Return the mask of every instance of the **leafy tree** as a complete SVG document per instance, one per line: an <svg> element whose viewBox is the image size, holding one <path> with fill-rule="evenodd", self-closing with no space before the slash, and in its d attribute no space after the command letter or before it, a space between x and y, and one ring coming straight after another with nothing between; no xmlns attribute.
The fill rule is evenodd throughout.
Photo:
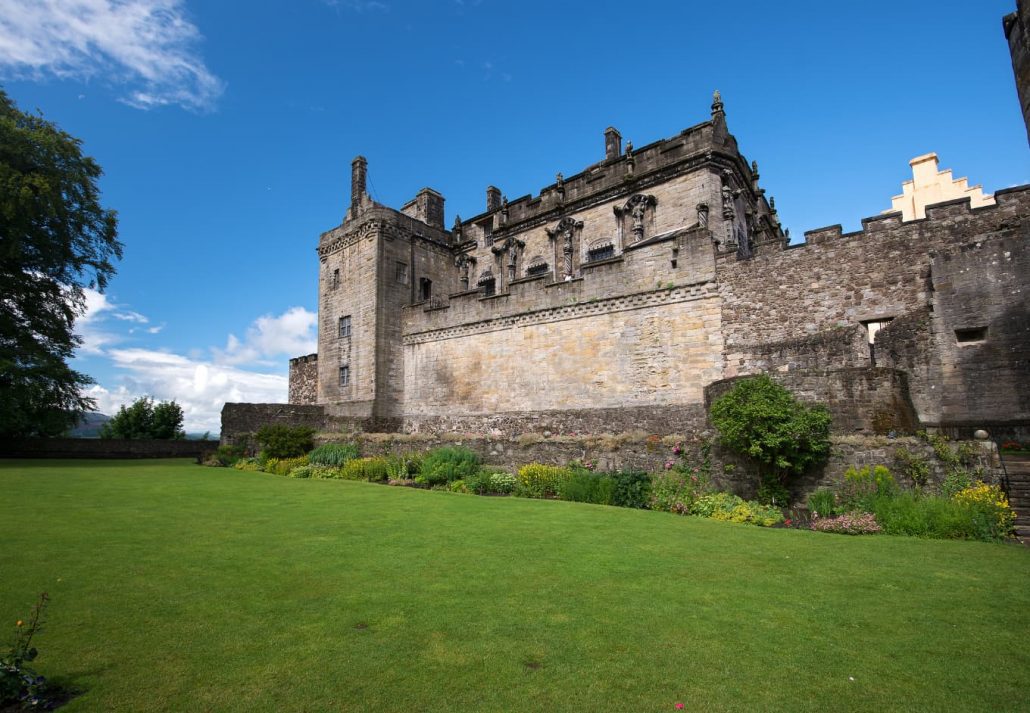
<svg viewBox="0 0 1030 713"><path fill-rule="evenodd" d="M143 396L127 407L123 405L114 417L103 425L100 432L100 438L141 439L181 439L186 436L182 428L183 422L183 410L175 401L154 403L149 397Z"/></svg>
<svg viewBox="0 0 1030 713"><path fill-rule="evenodd" d="M262 426L253 437L263 447L262 452L264 457L282 459L300 457L313 449L313 436L316 429L305 426L289 426L280 424Z"/></svg>
<svg viewBox="0 0 1030 713"><path fill-rule="evenodd" d="M94 401L81 395L81 389L93 381L66 364L80 340L72 332L74 318L85 309L84 287L103 289L114 272L112 260L121 256L122 245L116 240L116 214L100 206L97 182L102 172L97 162L81 153L80 141L39 116L22 113L0 89L0 437L59 434L72 426L83 411L95 409Z"/></svg>
<svg viewBox="0 0 1030 713"><path fill-rule="evenodd" d="M712 423L719 432L722 445L755 461L758 465L763 481L782 484L790 475L803 473L808 467L824 460L829 455L831 415L823 405L807 406L797 401L791 392L767 376L763 375L738 381L727 393L713 401L710 412Z"/></svg>

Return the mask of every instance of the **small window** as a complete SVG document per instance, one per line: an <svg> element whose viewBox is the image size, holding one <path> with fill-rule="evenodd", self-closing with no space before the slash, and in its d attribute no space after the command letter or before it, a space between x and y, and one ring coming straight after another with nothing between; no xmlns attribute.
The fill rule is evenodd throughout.
<svg viewBox="0 0 1030 713"><path fill-rule="evenodd" d="M530 264L526 270L527 275L532 276L548 273L549 267L548 262L543 261L535 261Z"/></svg>
<svg viewBox="0 0 1030 713"><path fill-rule="evenodd" d="M338 336L342 338L351 336L351 317L349 316L343 316L339 318L338 327Z"/></svg>
<svg viewBox="0 0 1030 713"><path fill-rule="evenodd" d="M397 261L395 268L395 278L397 283L404 284L408 284L408 267L406 263Z"/></svg>
<svg viewBox="0 0 1030 713"><path fill-rule="evenodd" d="M419 283L419 295L420 301L429 301L432 296L432 281L428 278L420 278Z"/></svg>
<svg viewBox="0 0 1030 713"><path fill-rule="evenodd" d="M955 331L956 341L961 344L966 343L973 343L985 341L987 334L987 327L976 327L978 328L956 329Z"/></svg>
<svg viewBox="0 0 1030 713"><path fill-rule="evenodd" d="M484 235L484 243L487 247L493 244L492 224L493 226L492 220L479 224L482 230Z"/></svg>
<svg viewBox="0 0 1030 713"><path fill-rule="evenodd" d="M871 346L875 343L875 339L878 331L888 325L894 318L882 318L884 319L866 321L862 323L867 328L868 342Z"/></svg>
<svg viewBox="0 0 1030 713"><path fill-rule="evenodd" d="M344 365L339 367L339 379L341 388L349 385L349 365Z"/></svg>
<svg viewBox="0 0 1030 713"><path fill-rule="evenodd" d="M338 268L333 270L331 285L334 290L338 288L340 283L340 271Z"/></svg>
<svg viewBox="0 0 1030 713"><path fill-rule="evenodd" d="M587 262L595 262L610 259L615 256L614 247L612 243L588 249Z"/></svg>

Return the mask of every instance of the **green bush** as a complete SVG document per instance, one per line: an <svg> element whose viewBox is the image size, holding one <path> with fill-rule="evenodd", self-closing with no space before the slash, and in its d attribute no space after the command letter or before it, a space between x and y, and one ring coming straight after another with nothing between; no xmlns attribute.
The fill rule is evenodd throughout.
<svg viewBox="0 0 1030 713"><path fill-rule="evenodd" d="M504 469L493 466L481 466L477 472L465 478L464 482L468 492L483 495L493 493L500 493L511 492L511 489L507 490L498 490L495 481L494 476L501 475L508 475ZM514 485L514 478L512 475L512 489Z"/></svg>
<svg viewBox="0 0 1030 713"><path fill-rule="evenodd" d="M881 496L873 499L871 510L886 534L942 539L967 539L988 540L995 539L996 523L991 522L991 517L980 509L948 498L906 492L891 496Z"/></svg>
<svg viewBox="0 0 1030 713"><path fill-rule="evenodd" d="M566 479L558 483L557 496L563 500L608 505L612 505L615 489L615 481L609 474L595 473L585 469L574 468Z"/></svg>
<svg viewBox="0 0 1030 713"><path fill-rule="evenodd" d="M216 451L214 458L221 466L228 467L234 465L237 461L245 456L245 449L239 445L220 445Z"/></svg>
<svg viewBox="0 0 1030 713"><path fill-rule="evenodd" d="M515 492L518 482L517 477L513 474L506 472L496 472L490 474L490 491L494 493L503 494L510 494Z"/></svg>
<svg viewBox="0 0 1030 713"><path fill-rule="evenodd" d="M260 462L255 458L240 458L231 466L235 469L246 472L261 472L262 468Z"/></svg>
<svg viewBox="0 0 1030 713"><path fill-rule="evenodd" d="M614 482L611 497L611 504L622 507L645 509L649 506L651 483L651 477L648 473L640 471L622 471L606 474Z"/></svg>
<svg viewBox="0 0 1030 713"><path fill-rule="evenodd" d="M467 448L458 446L445 446L433 450L426 454L421 464L420 471L415 479L418 483L431 486L450 482L456 480L463 480L476 474L480 466L479 458L473 451Z"/></svg>
<svg viewBox="0 0 1030 713"><path fill-rule="evenodd" d="M691 510L691 514L716 520L771 527L784 521L782 514L777 508L763 505L759 503L746 501L734 494L719 492L699 497Z"/></svg>
<svg viewBox="0 0 1030 713"><path fill-rule="evenodd" d="M942 494L948 497L951 497L968 488L972 487L975 481L974 475L964 468L952 468L947 473L941 485Z"/></svg>
<svg viewBox="0 0 1030 713"><path fill-rule="evenodd" d="M713 402L710 413L712 422L720 433L720 442L726 447L757 462L762 478L773 478L782 482L790 475L802 474L809 467L824 460L829 454L831 417L824 406L807 406L797 401L790 392L767 376L763 375L742 380Z"/></svg>
<svg viewBox="0 0 1030 713"><path fill-rule="evenodd" d="M289 475L292 470L299 467L308 465L308 459L306 455L301 457L284 459L270 458L263 464L262 469L268 473L283 476Z"/></svg>
<svg viewBox="0 0 1030 713"><path fill-rule="evenodd" d="M332 466L340 466L352 459L360 457L360 452L358 446L352 443L327 443L316 448L308 455L310 463L317 465Z"/></svg>
<svg viewBox="0 0 1030 713"><path fill-rule="evenodd" d="M375 457L357 458L349 460L338 468L339 478L349 480L363 480L371 482L383 482L388 481L391 463L387 457L379 456Z"/></svg>
<svg viewBox="0 0 1030 713"><path fill-rule="evenodd" d="M282 459L299 457L311 450L313 446L314 429L304 426L289 426L278 424L264 426L255 433L255 440L262 446L262 450L266 457Z"/></svg>
<svg viewBox="0 0 1030 713"><path fill-rule="evenodd" d="M926 458L918 454L910 452L907 448L899 448L894 452L895 460L899 473L909 479L918 487L925 487L929 480L930 472L930 466Z"/></svg>
<svg viewBox="0 0 1030 713"><path fill-rule="evenodd" d="M338 469L334 467L315 464L297 466L288 472L288 477L306 479L306 478L319 479L331 479L339 477Z"/></svg>
<svg viewBox="0 0 1030 713"><path fill-rule="evenodd" d="M653 476L649 505L650 509L681 514L689 514L692 506L699 497L709 492L710 488L710 480L706 469L684 469L675 468Z"/></svg>
<svg viewBox="0 0 1030 713"><path fill-rule="evenodd" d="M877 497L890 497L898 492L898 487L894 478L886 467L878 465L874 467L866 466L859 469L853 466L847 470L838 497L838 501L843 511L857 511L872 512L872 500Z"/></svg>
<svg viewBox="0 0 1030 713"><path fill-rule="evenodd" d="M761 481L756 493L756 499L760 504L784 507L790 505L790 496L789 491L785 485L778 479L774 477L764 477Z"/></svg>
<svg viewBox="0 0 1030 713"><path fill-rule="evenodd" d="M838 512L837 500L835 492L826 488L817 490L809 495L808 500L808 509L810 513L818 515L825 518L833 515Z"/></svg>
<svg viewBox="0 0 1030 713"><path fill-rule="evenodd" d="M518 482L516 493L523 497L546 498L556 497L564 482L573 476L574 471L568 468L532 463L522 466L518 471Z"/></svg>

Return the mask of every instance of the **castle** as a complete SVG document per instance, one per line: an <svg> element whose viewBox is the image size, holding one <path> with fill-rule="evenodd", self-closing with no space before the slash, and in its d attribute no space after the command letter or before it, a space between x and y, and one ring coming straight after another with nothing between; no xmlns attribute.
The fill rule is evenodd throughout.
<svg viewBox="0 0 1030 713"><path fill-rule="evenodd" d="M911 202L912 185L896 200L915 207L864 219L861 232L843 233L839 225L807 232L804 241L792 245L760 180L758 165L741 155L717 91L707 120L653 144L634 149L613 127L604 132L604 158L576 175L557 179L538 193L509 200L491 185L482 214L445 226L443 195L427 187L398 211L373 201L366 191L367 160L359 156L352 163L350 206L342 223L319 237L318 353L290 360L289 407L228 404L223 414L223 438L271 420L309 423L320 428L415 432L522 433L614 433L635 429L657 434L697 432L705 426L706 403L729 379L767 372L806 399L830 404L837 433L867 433L937 427L963 432L982 427L1025 435L1030 421L1030 255L1030 185L1007 189L986 197L917 158L912 168L962 196L926 206ZM1009 41L1024 22L1006 18ZM1013 49L1018 81L1023 56Z"/></svg>

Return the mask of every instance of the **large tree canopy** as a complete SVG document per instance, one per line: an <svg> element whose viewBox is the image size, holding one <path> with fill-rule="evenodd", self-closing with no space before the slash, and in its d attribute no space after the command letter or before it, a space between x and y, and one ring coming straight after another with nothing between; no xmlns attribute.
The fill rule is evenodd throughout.
<svg viewBox="0 0 1030 713"><path fill-rule="evenodd" d="M81 389L93 380L67 366L79 341L72 331L74 320L85 308L84 287L103 289L114 272L112 260L121 257L121 244L117 241L116 212L101 207L97 182L103 172L95 161L81 152L80 141L39 116L23 113L0 89L0 437L59 434L73 424L78 414L94 407L92 400L81 396Z"/></svg>

